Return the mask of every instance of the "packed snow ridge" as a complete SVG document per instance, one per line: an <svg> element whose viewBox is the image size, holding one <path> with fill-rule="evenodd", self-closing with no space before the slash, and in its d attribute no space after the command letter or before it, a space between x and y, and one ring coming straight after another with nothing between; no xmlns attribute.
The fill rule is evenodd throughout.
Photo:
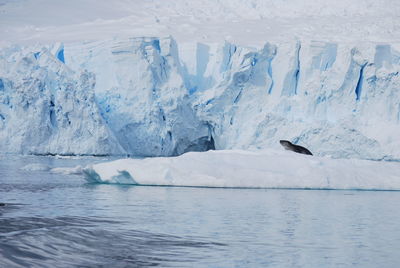
<svg viewBox="0 0 400 268"><path fill-rule="evenodd" d="M37 154L170 156L192 151L204 151L210 149L254 149L279 148L279 139L286 139L309 148L316 155L343 158L383 159L387 160L400 159L400 64L400 47L398 43L345 43L306 41L268 43L258 48L236 45L229 42L206 43L192 42L177 43L172 37L137 37L88 42L54 43L50 45L9 46L0 49L0 148L3 152Z"/></svg>

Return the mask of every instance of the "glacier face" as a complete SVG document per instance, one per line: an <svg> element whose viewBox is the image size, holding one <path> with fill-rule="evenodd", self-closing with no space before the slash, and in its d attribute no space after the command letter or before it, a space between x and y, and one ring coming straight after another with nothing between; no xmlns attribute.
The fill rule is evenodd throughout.
<svg viewBox="0 0 400 268"><path fill-rule="evenodd" d="M199 104L204 115L209 117L215 127L216 148L237 149L276 147L278 139L283 138L305 145L318 155L329 155L335 157L352 157L373 159L398 158L398 145L400 100L399 53L389 45L385 45L386 49L382 49L382 45L365 44L356 46L352 45L328 43L312 41L308 43L283 44L274 46L269 44L256 52L238 50L222 83L198 95L203 99Z"/></svg>
<svg viewBox="0 0 400 268"><path fill-rule="evenodd" d="M316 155L329 155L333 157L376 159L400 159L400 74L400 56L398 44L354 43L340 43L309 41L278 43L268 43L258 48L243 47L230 43L176 43L173 38L148 38L115 39L103 41L54 44L45 46L11 47L0 50L0 137L0 148L6 152L45 154L125 154L145 156L161 156L178 155L188 151L201 151L209 149L244 149L279 148L279 139L287 139L307 147Z"/></svg>
<svg viewBox="0 0 400 268"><path fill-rule="evenodd" d="M81 55L82 45L73 46L66 53L66 60L73 66L94 71L98 78L95 90L102 116L115 134L119 143L128 154L144 156L164 156L181 154L187 151L202 150L213 147L209 124L198 117L192 107L185 83L182 66L179 58L177 45L172 38L159 39L155 38L136 38L128 40L115 42L108 42L97 45L89 44L89 55Z"/></svg>
<svg viewBox="0 0 400 268"><path fill-rule="evenodd" d="M33 154L67 154L97 155L122 154L123 150L100 114L96 103L93 89L95 84L95 75L86 71L74 72L52 54L48 49L44 48L39 51L29 52L15 48L10 51L2 50L1 72L0 111L1 116L0 131L0 147L3 152ZM9 61L5 60L4 53L8 56Z"/></svg>

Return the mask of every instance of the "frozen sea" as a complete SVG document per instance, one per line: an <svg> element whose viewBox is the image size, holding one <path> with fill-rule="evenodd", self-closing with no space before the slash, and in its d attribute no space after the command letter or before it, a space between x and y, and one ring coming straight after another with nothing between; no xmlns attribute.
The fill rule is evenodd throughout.
<svg viewBox="0 0 400 268"><path fill-rule="evenodd" d="M283 190L271 189L239 189L137 186L101 184L88 184L82 175L53 174L46 168L61 167L70 167L108 160L104 158L89 158L63 159L52 157L27 157L1 156L0 161L0 201L7 204L0 207L0 267L146 267L150 266L169 267L400 267L398 252L400 248L400 191ZM36 168L20 169L29 165Z"/></svg>

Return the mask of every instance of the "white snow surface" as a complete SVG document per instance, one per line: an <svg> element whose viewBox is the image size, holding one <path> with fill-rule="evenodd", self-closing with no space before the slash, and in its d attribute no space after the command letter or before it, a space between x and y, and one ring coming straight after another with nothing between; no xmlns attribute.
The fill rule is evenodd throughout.
<svg viewBox="0 0 400 268"><path fill-rule="evenodd" d="M179 0L173 1L95 0L0 0L0 148L3 152L62 155L116 155L167 156L210 149L279 149L279 139L285 139L304 146L319 156L385 160L400 159L400 7L396 0L316 1L286 0Z"/></svg>
<svg viewBox="0 0 400 268"><path fill-rule="evenodd" d="M328 189L392 190L400 190L400 164L392 162L381 162L351 159L332 159L324 157L317 157L302 155L287 151L270 150L256 151L230 150L221 150L219 151L197 152L187 153L177 157L163 157L139 159L124 159L87 166L83 171L88 182L145 185L172 186L217 187L275 188Z"/></svg>
<svg viewBox="0 0 400 268"><path fill-rule="evenodd" d="M341 42L351 40L387 42L398 38L400 7L397 0L316 0L310 1L294 0L159 0L86 0L0 0L0 43L64 42L90 40L102 40L110 38L121 38L147 36L160 36L173 35L179 41L202 41L219 42L227 40L240 45L262 45L267 41L285 41L296 39L312 39Z"/></svg>

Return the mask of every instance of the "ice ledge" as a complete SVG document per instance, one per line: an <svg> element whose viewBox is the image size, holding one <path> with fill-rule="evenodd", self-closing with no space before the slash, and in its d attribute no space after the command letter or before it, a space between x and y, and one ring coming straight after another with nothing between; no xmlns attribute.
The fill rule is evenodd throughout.
<svg viewBox="0 0 400 268"><path fill-rule="evenodd" d="M303 189L347 189L370 190L400 190L400 163L349 159L336 159L308 156L288 152L272 150L254 151L232 150L223 150L219 151L197 152L187 153L177 157L166 157L135 159L124 159L87 166L83 170L87 182L143 185L168 186L210 187L253 188L280 188Z"/></svg>

